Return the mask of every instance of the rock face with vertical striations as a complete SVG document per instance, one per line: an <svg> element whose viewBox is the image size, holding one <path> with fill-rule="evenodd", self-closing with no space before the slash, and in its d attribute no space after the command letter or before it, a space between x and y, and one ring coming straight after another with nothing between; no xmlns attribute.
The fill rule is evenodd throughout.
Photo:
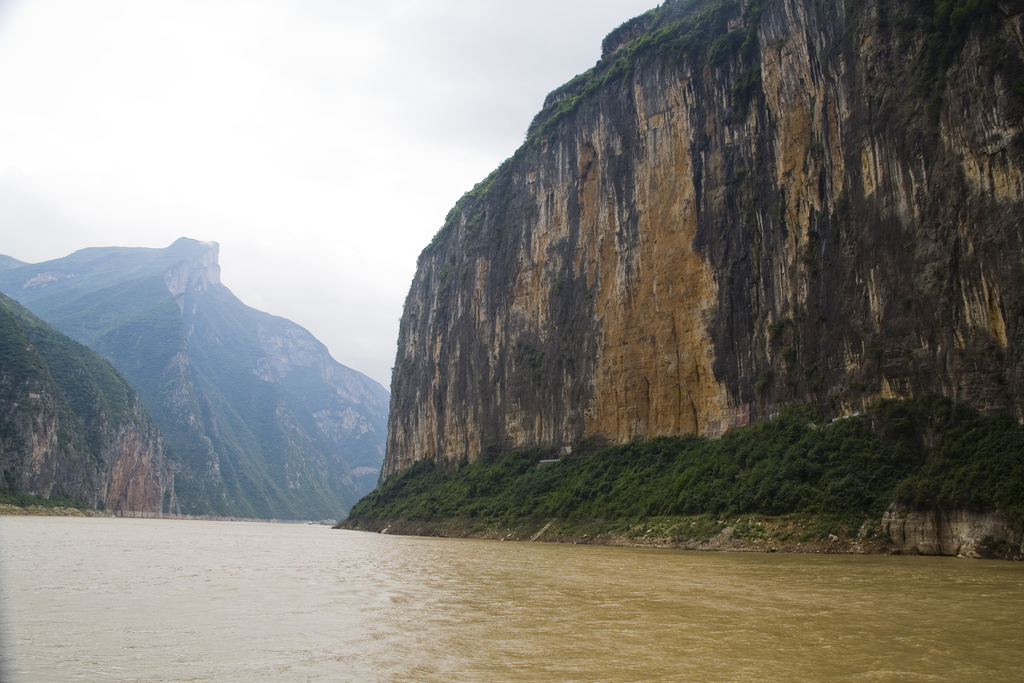
<svg viewBox="0 0 1024 683"><path fill-rule="evenodd" d="M159 433L134 390L107 360L47 325L9 298L0 294L0 488L2 492L47 497L58 495L95 507L121 513L177 513L173 469L164 459Z"/></svg>
<svg viewBox="0 0 1024 683"><path fill-rule="evenodd" d="M421 257L404 309L393 378L387 454L381 480L425 457L450 470L492 449L533 445L568 446L597 432L615 441L683 432L716 437L731 427L770 417L786 402L810 402L832 415L850 414L878 396L897 397L933 390L989 411L1008 411L1023 418L1024 246L1022 242L1024 143L1024 3L1018 1L728 0L666 3L610 33L597 66L550 94L517 153L460 200Z"/></svg>

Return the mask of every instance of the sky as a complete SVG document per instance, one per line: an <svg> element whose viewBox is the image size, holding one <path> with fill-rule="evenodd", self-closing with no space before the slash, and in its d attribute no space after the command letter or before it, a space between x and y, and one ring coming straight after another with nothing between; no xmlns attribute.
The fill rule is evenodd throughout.
<svg viewBox="0 0 1024 683"><path fill-rule="evenodd" d="M651 0L0 0L0 253L34 264L94 246L165 247L182 236L219 242L222 282L249 306L294 320L326 344L336 359L389 387L401 312L417 259L456 201L521 145L528 125L548 92L596 64L602 37L624 21L657 5Z"/></svg>

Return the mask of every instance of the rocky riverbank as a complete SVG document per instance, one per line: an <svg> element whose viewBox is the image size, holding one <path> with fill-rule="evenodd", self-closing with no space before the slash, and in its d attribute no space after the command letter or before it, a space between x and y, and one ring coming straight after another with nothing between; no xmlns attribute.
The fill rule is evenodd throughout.
<svg viewBox="0 0 1024 683"><path fill-rule="evenodd" d="M0 504L0 515L15 516L53 516L76 517L114 517L114 512L89 509L80 509L72 507L48 507L33 505L23 507L9 504Z"/></svg>
<svg viewBox="0 0 1024 683"><path fill-rule="evenodd" d="M335 528L390 534L485 539L507 541L543 542L708 551L771 552L814 554L935 555L991 559L1024 560L1021 534L1011 529L1003 515L956 511L949 513L908 512L893 506L881 519L864 521L859 527L852 528L821 517L800 515L772 516L747 515L726 519L715 519L708 516L663 517L618 524L598 520L578 521L531 519L508 524L456 519L428 522L405 519L342 521Z"/></svg>

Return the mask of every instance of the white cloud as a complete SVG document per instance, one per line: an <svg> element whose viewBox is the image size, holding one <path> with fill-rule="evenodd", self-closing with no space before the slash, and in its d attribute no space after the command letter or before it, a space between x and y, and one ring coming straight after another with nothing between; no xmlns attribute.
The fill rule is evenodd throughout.
<svg viewBox="0 0 1024 683"><path fill-rule="evenodd" d="M522 0L512 3L471 0L379 0L371 4L330 0L179 0L170 4L129 0L17 0L0 5L0 90L6 94L0 118L0 253L36 263L88 246L165 246L181 235L221 242L222 280L247 304L301 323L327 344L337 359L388 385L401 308L418 256L458 197L515 151L545 94L598 60L601 38L619 23L654 6L646 0Z"/></svg>

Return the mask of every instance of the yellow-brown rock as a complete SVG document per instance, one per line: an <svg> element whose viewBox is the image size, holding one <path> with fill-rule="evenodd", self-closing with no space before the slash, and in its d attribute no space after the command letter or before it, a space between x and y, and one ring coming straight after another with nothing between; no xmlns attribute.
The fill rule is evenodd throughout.
<svg viewBox="0 0 1024 683"><path fill-rule="evenodd" d="M1019 320L1024 314L1024 242L1021 229L1024 149L1024 2L972 3L951 14L929 2L748 0L741 2L667 3L610 33L599 65L549 95L522 148L457 204L418 264L403 315L393 381L388 447L381 480L426 457L449 469L507 448L538 445L564 448L596 433L615 442L683 432L716 437L731 427L769 417L788 402L810 402L835 415L857 411L874 398L937 391L987 410L1007 410L1024 418Z"/></svg>
<svg viewBox="0 0 1024 683"><path fill-rule="evenodd" d="M120 514L145 513L155 515L178 512L172 467L165 460L159 433L134 390L109 362L46 324L9 298L0 293L0 493L51 498L59 496L79 504Z"/></svg>

